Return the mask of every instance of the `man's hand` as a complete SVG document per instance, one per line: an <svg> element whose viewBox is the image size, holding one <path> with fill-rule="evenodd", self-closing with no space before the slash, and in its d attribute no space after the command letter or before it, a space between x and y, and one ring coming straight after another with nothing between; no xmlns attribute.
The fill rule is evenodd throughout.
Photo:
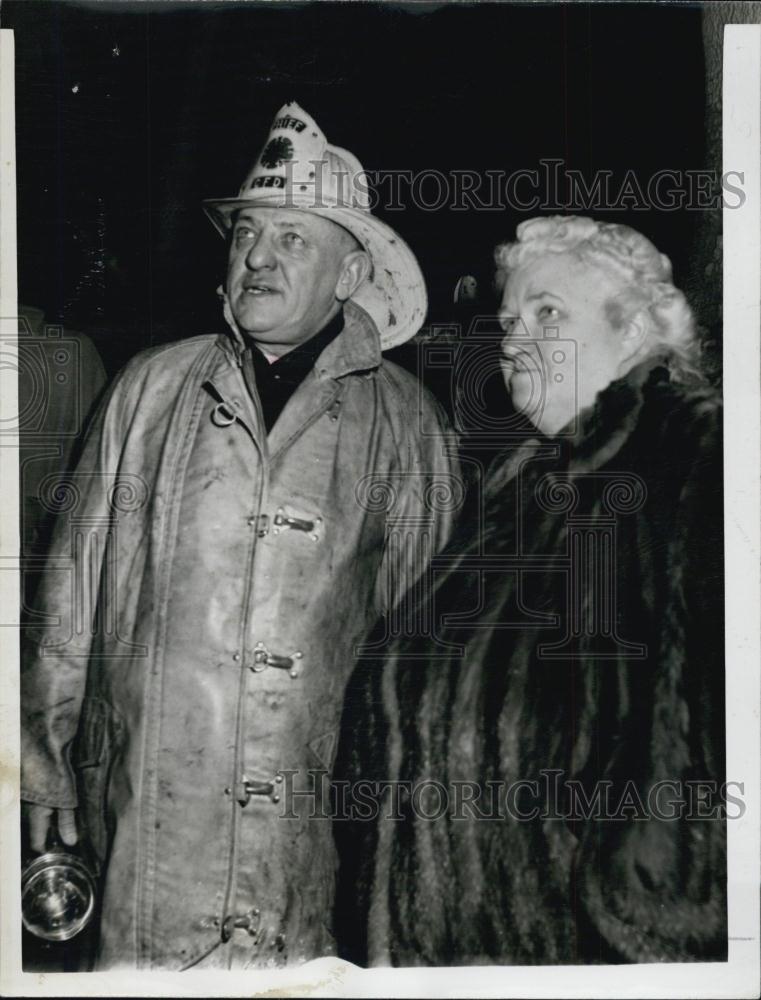
<svg viewBox="0 0 761 1000"><path fill-rule="evenodd" d="M58 832L62 841L68 846L73 846L78 841L74 809L54 809L26 802L25 807L27 813L29 825L30 846L35 852L44 853L49 829L57 823Z"/></svg>

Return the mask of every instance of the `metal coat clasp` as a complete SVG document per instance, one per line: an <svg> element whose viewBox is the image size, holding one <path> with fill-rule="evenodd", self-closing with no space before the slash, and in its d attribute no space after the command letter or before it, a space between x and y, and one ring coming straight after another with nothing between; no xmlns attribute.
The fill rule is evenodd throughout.
<svg viewBox="0 0 761 1000"><path fill-rule="evenodd" d="M273 803L280 802L280 788L283 778L279 773L274 779L260 780L255 780L244 778L236 783L232 788L226 790L228 794L232 794L237 802L243 807L247 805L252 796L264 796L270 798Z"/></svg>
<svg viewBox="0 0 761 1000"><path fill-rule="evenodd" d="M263 642L259 641L254 648L253 664L251 664L252 671L258 673L269 667L287 670L292 678L296 678L301 672L301 661L303 657L302 651L296 649L291 655L279 655L268 649Z"/></svg>
<svg viewBox="0 0 761 1000"><path fill-rule="evenodd" d="M323 522L322 517L316 517L310 520L289 515L286 514L284 508L279 507L276 512L273 522L272 534L277 534L282 530L286 529L302 531L308 533L310 537L313 541L318 541L321 537Z"/></svg>
<svg viewBox="0 0 761 1000"><path fill-rule="evenodd" d="M211 419L215 426L222 427L228 426L235 422L237 417L233 407L226 402L222 401L217 404L212 411L211 415Z"/></svg>

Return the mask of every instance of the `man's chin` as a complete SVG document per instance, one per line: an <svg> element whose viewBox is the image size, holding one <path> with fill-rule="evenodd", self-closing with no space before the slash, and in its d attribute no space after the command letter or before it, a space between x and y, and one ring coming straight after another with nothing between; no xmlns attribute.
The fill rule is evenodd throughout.
<svg viewBox="0 0 761 1000"><path fill-rule="evenodd" d="M242 309L233 309L232 313L238 327L241 331L252 335L265 334L276 329L280 325L267 308L259 305Z"/></svg>

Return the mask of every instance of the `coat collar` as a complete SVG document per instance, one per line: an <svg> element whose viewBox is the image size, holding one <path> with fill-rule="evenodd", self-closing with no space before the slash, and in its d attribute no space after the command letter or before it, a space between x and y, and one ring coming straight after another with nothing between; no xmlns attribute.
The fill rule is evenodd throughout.
<svg viewBox="0 0 761 1000"><path fill-rule="evenodd" d="M656 353L636 365L626 375L610 384L597 398L593 405L580 413L576 432L568 440L570 464L578 471L597 469L609 462L627 442L637 426L642 409L652 391L658 386L669 386L670 378L667 354Z"/></svg>
<svg viewBox="0 0 761 1000"><path fill-rule="evenodd" d="M548 436L539 431L531 434L516 447L511 447L494 458L489 471L488 489L491 494L499 495L505 485L532 456L539 453L559 459L566 468L575 472L588 472L601 468L615 456L627 442L635 429L648 396L655 392L675 393L670 379L668 355L659 353L648 357L600 393L593 404L579 413L575 419L575 424L568 425L556 435Z"/></svg>
<svg viewBox="0 0 761 1000"><path fill-rule="evenodd" d="M326 348L319 357L315 365L315 374L319 379L330 378L337 379L354 372L366 371L378 368L382 361L379 333L374 322L364 309L349 300L344 307L344 329Z"/></svg>
<svg viewBox="0 0 761 1000"><path fill-rule="evenodd" d="M374 370L379 367L382 362L379 332L374 322L366 311L349 299L344 306L344 326L342 331L325 349L318 358L314 370L317 379L338 379L354 372ZM246 347L246 342L235 321L224 293L219 288L218 293L223 300L225 317L231 333L222 335L220 347L238 364Z"/></svg>

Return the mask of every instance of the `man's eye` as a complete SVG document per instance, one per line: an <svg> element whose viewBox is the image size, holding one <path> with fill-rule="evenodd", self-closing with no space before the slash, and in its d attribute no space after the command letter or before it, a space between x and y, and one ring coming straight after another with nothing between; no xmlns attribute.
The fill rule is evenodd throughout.
<svg viewBox="0 0 761 1000"><path fill-rule="evenodd" d="M247 227L237 227L234 233L235 242L239 244L254 237L254 231Z"/></svg>
<svg viewBox="0 0 761 1000"><path fill-rule="evenodd" d="M549 305L542 305L538 311L537 315L540 320L556 320L559 316L559 312L557 308Z"/></svg>
<svg viewBox="0 0 761 1000"><path fill-rule="evenodd" d="M301 248L305 245L305 241L298 233L292 232L288 232L284 234L284 241L289 248Z"/></svg>

